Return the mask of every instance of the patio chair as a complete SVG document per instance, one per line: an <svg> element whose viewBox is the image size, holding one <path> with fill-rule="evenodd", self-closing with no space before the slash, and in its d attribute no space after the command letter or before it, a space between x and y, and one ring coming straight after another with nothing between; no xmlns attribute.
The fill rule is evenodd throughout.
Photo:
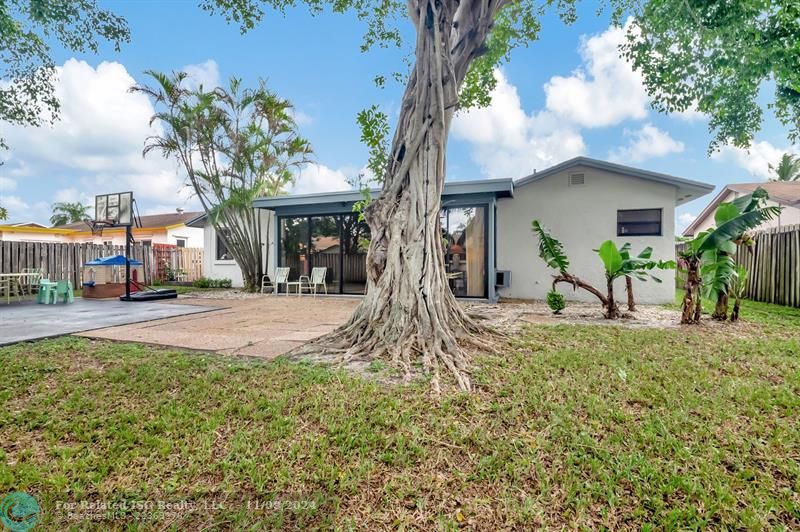
<svg viewBox="0 0 800 532"><path fill-rule="evenodd" d="M52 298L52 302L53 304L57 303L59 298L61 298L63 303L74 303L74 297L73 288L70 281L62 280L59 280L56 285L55 290L48 299Z"/></svg>
<svg viewBox="0 0 800 532"><path fill-rule="evenodd" d="M20 292L18 283L16 279L6 278L0 278L0 297L5 296L6 300L6 304L10 305L12 292L13 292L18 302L20 299Z"/></svg>
<svg viewBox="0 0 800 532"><path fill-rule="evenodd" d="M279 292L279 284L287 284L287 296L288 294L288 278L290 271L290 267L278 267L275 272L275 279L273 282L268 274L263 275L262 279L260 292L263 294L267 288L271 288L273 293L277 295Z"/></svg>
<svg viewBox="0 0 800 532"><path fill-rule="evenodd" d="M38 289L39 281L42 277L42 271L38 268L25 268L20 272L24 275L20 278L20 282L23 293L27 292L31 296L35 287Z"/></svg>
<svg viewBox="0 0 800 532"><path fill-rule="evenodd" d="M305 286L301 284L298 288L301 293L304 290L309 290L313 295L315 297L317 293L317 287L321 285L324 290L324 292L327 296L327 286L326 281L327 267L316 267L312 269L311 275Z"/></svg>

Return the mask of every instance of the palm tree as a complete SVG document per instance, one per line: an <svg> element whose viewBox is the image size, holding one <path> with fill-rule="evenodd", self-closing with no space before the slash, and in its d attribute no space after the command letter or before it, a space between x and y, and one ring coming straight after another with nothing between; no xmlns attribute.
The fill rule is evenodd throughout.
<svg viewBox="0 0 800 532"><path fill-rule="evenodd" d="M53 226L62 226L71 223L75 223L83 221L89 218L88 206L83 205L79 202L57 202L52 205L53 214L50 218L50 221Z"/></svg>
<svg viewBox="0 0 800 532"><path fill-rule="evenodd" d="M769 180L773 181L798 181L800 178L800 157L788 153L784 153L776 167L769 163L769 169L775 176Z"/></svg>

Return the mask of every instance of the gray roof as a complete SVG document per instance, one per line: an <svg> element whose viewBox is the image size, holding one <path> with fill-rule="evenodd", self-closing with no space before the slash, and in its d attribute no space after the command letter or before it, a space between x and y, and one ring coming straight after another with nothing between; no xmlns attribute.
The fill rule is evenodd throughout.
<svg viewBox="0 0 800 532"><path fill-rule="evenodd" d="M344 191L290 195L274 197L267 197L254 200L253 207L271 210L287 209L287 211L296 211L300 208L310 206L325 206L331 209L342 210L338 208L345 205L348 212L353 204L363 198L361 191L350 190ZM463 198L492 196L500 198L505 197L513 197L514 183L512 179L490 179L446 182L443 191L443 199ZM204 214L186 222L186 226L197 227L203 227L207 216ZM380 189L372 189L371 194L373 198L379 197Z"/></svg>
<svg viewBox="0 0 800 532"><path fill-rule="evenodd" d="M257 208L271 209L301 205L344 203L356 202L362 199L362 192L352 190L347 191L305 194L260 198L255 200L252 205ZM498 197L513 197L514 183L512 179L487 179L485 180L456 181L444 183L443 196L450 196L472 194L492 194ZM373 199L379 195L381 189L371 189Z"/></svg>
<svg viewBox="0 0 800 532"><path fill-rule="evenodd" d="M693 200L712 192L715 186L702 182L665 174L581 156L568 160L546 169L532 174L516 181L515 186L520 187L571 168L579 166L591 168L642 179L672 185L677 188L676 202L677 206Z"/></svg>

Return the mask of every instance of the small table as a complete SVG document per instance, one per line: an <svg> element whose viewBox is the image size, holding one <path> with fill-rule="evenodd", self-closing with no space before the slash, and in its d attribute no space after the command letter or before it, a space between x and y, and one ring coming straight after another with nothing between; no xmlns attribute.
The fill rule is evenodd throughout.
<svg viewBox="0 0 800 532"><path fill-rule="evenodd" d="M302 294L302 288L304 284L310 285L310 277L303 275L299 277L298 281L294 281L285 283L286 285L286 295L288 296L290 292L290 286L297 286L296 293L300 297Z"/></svg>
<svg viewBox="0 0 800 532"><path fill-rule="evenodd" d="M37 295L37 303L42 304L48 303L42 300L44 294L48 294L52 291L54 291L58 284L57 282L49 281L39 281L39 291Z"/></svg>

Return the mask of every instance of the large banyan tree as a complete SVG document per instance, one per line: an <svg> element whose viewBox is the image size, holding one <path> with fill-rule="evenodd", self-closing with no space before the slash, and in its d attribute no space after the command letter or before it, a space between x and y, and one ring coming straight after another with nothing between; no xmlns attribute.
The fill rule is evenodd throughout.
<svg viewBox="0 0 800 532"><path fill-rule="evenodd" d="M372 236L367 257L367 293L346 325L312 343L307 349L337 353L346 358L388 358L409 376L418 361L438 390L442 373L451 373L460 388L470 390L470 362L463 348L466 342L480 343L482 327L460 307L449 289L445 273L439 213L445 174L445 150L453 116L461 107L488 104L495 81L493 68L509 58L512 50L537 38L542 16L552 9L567 23L577 17L576 0L410 0L406 3L390 0L304 0L314 13L329 8L336 12L352 11L367 24L362 52L375 45L401 45L403 34L395 22L409 17L414 29L414 61L408 75L394 134L381 176L382 192L364 211ZM647 2L610 0L603 6L616 24L630 15L629 40L621 51L642 72L657 109L669 112L696 109L709 116L710 128L717 133L713 146L729 142L746 146L762 123L756 89L769 78L777 82L775 104L779 118L797 130L800 89L797 56L782 50L798 50L797 16L795 2L662 0ZM262 21L266 10L282 11L296 4L294 0L204 0L201 5L209 11L221 13L246 31ZM598 4L584 6L594 17Z"/></svg>

